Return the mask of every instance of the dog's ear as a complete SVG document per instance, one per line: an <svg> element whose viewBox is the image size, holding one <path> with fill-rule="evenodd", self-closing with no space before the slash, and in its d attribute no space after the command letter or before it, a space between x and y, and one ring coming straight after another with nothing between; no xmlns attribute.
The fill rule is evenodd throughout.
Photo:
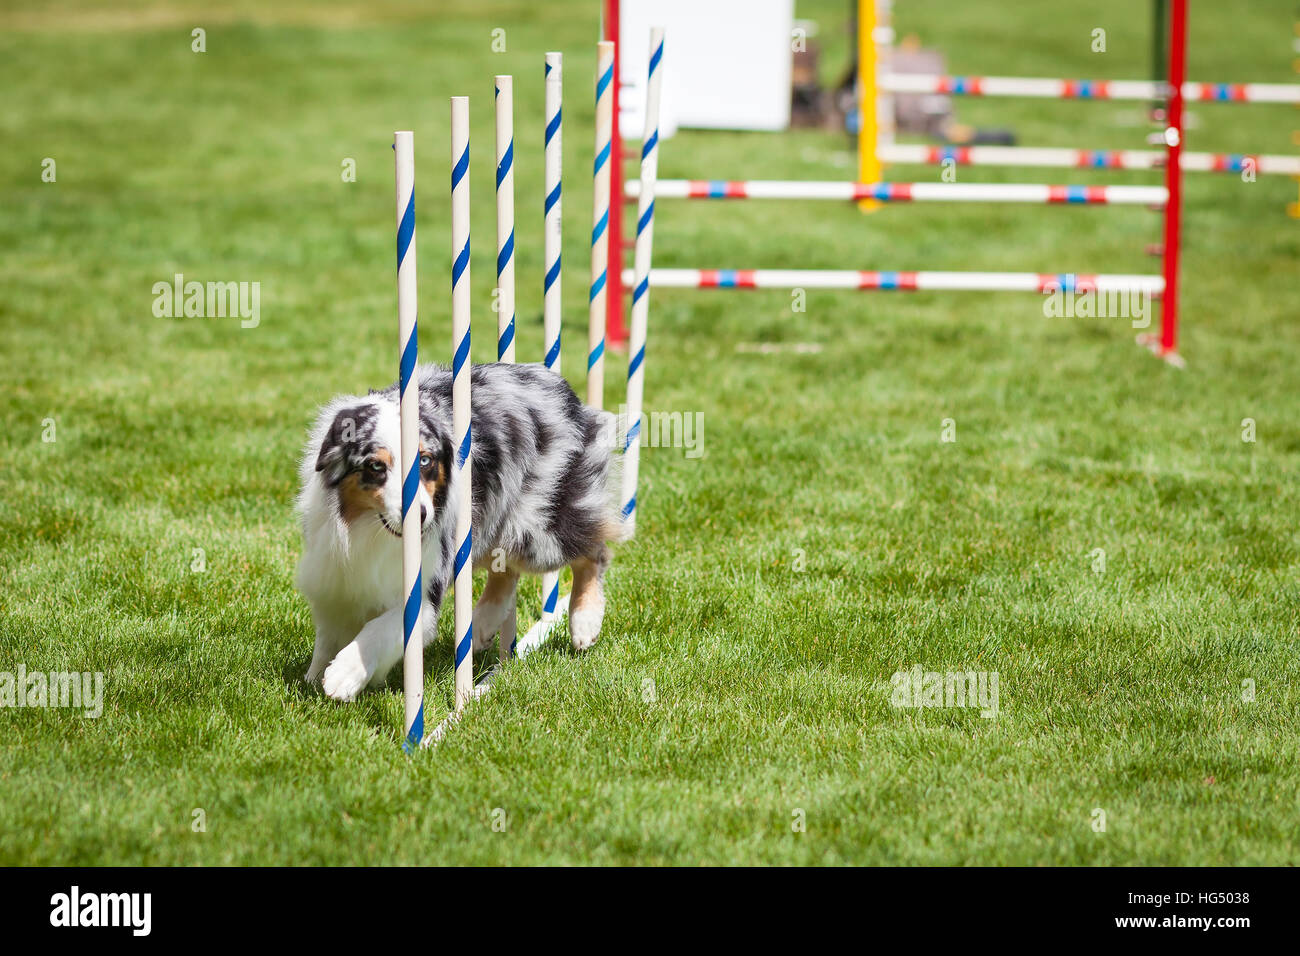
<svg viewBox="0 0 1300 956"><path fill-rule="evenodd" d="M368 426L371 410L364 406L341 409L323 438L314 470L320 472L333 467L342 461L347 447L357 442L362 429Z"/></svg>

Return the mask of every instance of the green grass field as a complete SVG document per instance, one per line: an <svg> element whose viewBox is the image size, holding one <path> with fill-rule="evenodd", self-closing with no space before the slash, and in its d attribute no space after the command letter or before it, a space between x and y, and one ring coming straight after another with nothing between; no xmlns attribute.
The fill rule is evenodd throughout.
<svg viewBox="0 0 1300 956"><path fill-rule="evenodd" d="M0 381L0 669L102 671L104 714L0 706L0 864L1296 864L1300 805L1297 476L1300 465L1300 223L1285 216L1291 180L1195 175L1186 181L1183 372L1136 348L1127 319L1046 319L1035 295L810 293L798 314L787 292L655 292L646 391L650 409L702 415L704 457L660 447L643 453L639 536L617 555L603 640L580 658L561 639L505 674L439 749L410 758L400 751L401 681L342 706L301 685L313 642L309 614L293 583L300 542L293 506L297 455L316 406L335 393L388 384L396 374L391 131L415 129L423 355L445 359L450 338L446 96L473 96L476 360L494 358L491 75L515 74L521 357L540 357L542 53L566 53L566 372L582 382L596 0L393 2L263 3L93 3L63 0L0 9ZM923 205L862 213L837 206L660 202L657 266L1148 272L1161 219L1147 210ZM944 50L952 73L1145 78L1150 70L1146 5L899 0L896 27ZM843 179L853 175L851 142L836 133L734 134L686 131L662 145L662 177ZM1291 82L1293 2L1193 4L1189 74L1194 80ZM1147 129L1138 104L960 101L962 121L1015 128L1025 145L1140 148ZM1194 105L1188 149L1287 153L1300 115L1289 107ZM891 674L912 667L999 673L1000 713L891 707ZM151 286L180 272L188 279L261 282L261 321L155 318ZM797 15L819 21L828 80L844 65L844 2L798 0ZM960 181L1158 182L1156 175L963 168ZM448 712L451 615L427 658L429 723ZM937 168L895 168L893 179L935 179ZM539 588L528 583L520 614L534 618ZM1108 53L1089 52L1092 28L1107 29ZM206 53L191 52L193 28L206 29Z"/></svg>

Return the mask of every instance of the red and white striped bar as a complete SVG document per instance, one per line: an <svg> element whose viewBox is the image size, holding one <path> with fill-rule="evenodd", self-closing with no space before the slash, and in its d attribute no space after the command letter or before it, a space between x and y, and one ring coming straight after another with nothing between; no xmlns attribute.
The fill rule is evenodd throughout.
<svg viewBox="0 0 1300 956"><path fill-rule="evenodd" d="M932 271L910 272L843 270L735 270L651 269L649 283L651 287L670 288L751 289L852 289L866 291L959 291L1088 292L1133 291L1159 297L1164 291L1164 278L1159 275L1125 274L1043 274L1028 272L946 272ZM631 280L629 269L624 277Z"/></svg>
<svg viewBox="0 0 1300 956"><path fill-rule="evenodd" d="M892 74L879 78L881 88L894 93L927 94L1064 99L1147 101L1166 98L1167 84L1149 81L1097 80L985 76L961 76L910 74ZM1206 102L1274 103L1293 104L1300 103L1300 85L1251 83L1237 84L1218 84L1187 82L1182 85L1184 99Z"/></svg>
<svg viewBox="0 0 1300 956"><path fill-rule="evenodd" d="M794 181L718 181L662 180L656 184L657 198L728 199L765 199L851 201L873 199L885 202L976 202L1007 203L1162 206L1167 200L1166 188L1153 186L927 183L869 183ZM640 182L633 180L625 184L626 195L633 198L640 197Z"/></svg>
<svg viewBox="0 0 1300 956"><path fill-rule="evenodd" d="M1088 150L1053 148L981 146L965 147L912 144L881 144L878 151L881 161L904 164L941 164L950 160L957 165L974 165L1108 169L1163 169L1166 155L1165 151L1129 150ZM1217 172L1240 173L1252 163L1256 174L1300 176L1300 157L1276 155L1191 153L1183 152L1180 164L1183 172Z"/></svg>

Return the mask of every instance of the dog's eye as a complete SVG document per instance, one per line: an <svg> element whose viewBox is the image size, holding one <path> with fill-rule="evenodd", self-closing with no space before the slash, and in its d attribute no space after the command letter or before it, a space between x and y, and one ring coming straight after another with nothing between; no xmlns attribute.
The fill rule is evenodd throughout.
<svg viewBox="0 0 1300 956"><path fill-rule="evenodd" d="M420 458L420 468L425 469L429 468L433 462L431 455L427 454L422 454Z"/></svg>
<svg viewBox="0 0 1300 956"><path fill-rule="evenodd" d="M378 475L382 474L386 471L386 467L384 463L377 459L372 459L367 462L366 467L368 471L372 474Z"/></svg>

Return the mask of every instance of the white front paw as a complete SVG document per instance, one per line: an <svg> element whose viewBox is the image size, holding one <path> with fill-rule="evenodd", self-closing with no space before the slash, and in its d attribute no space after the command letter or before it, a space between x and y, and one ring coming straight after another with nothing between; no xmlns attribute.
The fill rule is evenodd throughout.
<svg viewBox="0 0 1300 956"><path fill-rule="evenodd" d="M366 685L371 675L367 672L359 647L353 642L344 647L325 670L323 682L323 690L329 697L346 702L352 701Z"/></svg>
<svg viewBox="0 0 1300 956"><path fill-rule="evenodd" d="M603 618L604 606L602 602L595 607L585 607L571 611L569 620L571 639L573 648L578 651L584 650L595 644L600 633Z"/></svg>

